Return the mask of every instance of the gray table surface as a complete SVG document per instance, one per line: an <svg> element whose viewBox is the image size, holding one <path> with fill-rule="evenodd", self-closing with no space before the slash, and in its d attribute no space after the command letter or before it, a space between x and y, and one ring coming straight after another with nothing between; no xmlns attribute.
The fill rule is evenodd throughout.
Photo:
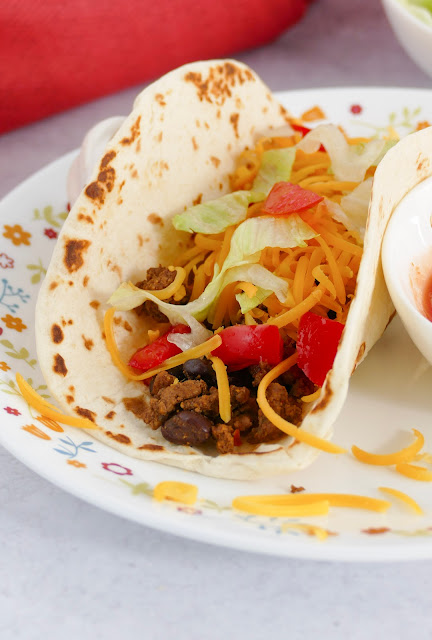
<svg viewBox="0 0 432 640"><path fill-rule="evenodd" d="M260 638L282 634L292 639L333 638L432 638L431 596L432 562L377 564L345 564L280 559L219 548L179 538L117 518L83 502L42 480L0 447L0 640L56 638L64 640L102 638L109 640L120 638L173 639ZM269 46L235 56L251 65L274 90L353 85L431 87L432 81L412 64L394 38L379 3L373 0L317 0L303 21ZM128 113L139 87L134 87L0 137L0 197L33 172L79 144L86 130L102 117Z"/></svg>

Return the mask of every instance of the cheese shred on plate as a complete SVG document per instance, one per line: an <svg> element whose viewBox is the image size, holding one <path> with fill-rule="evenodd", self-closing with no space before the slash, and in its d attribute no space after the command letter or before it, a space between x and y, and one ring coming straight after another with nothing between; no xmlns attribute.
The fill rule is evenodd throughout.
<svg viewBox="0 0 432 640"><path fill-rule="evenodd" d="M414 465L407 463L396 464L396 471L402 475L415 480L419 481L428 482L432 482L432 471L420 466Z"/></svg>
<svg viewBox="0 0 432 640"><path fill-rule="evenodd" d="M379 490L384 493L392 496L397 498L408 506L414 512L419 515L423 515L424 513L422 509L419 505L415 500L405 493L395 489L388 487L379 487Z"/></svg>
<svg viewBox="0 0 432 640"><path fill-rule="evenodd" d="M390 506L390 502L365 496L350 494L318 493L305 494L258 495L241 496L234 499L232 503L233 508L256 515L276 516L285 516L322 515L326 513L325 506L341 507L360 509L384 513Z"/></svg>
<svg viewBox="0 0 432 640"><path fill-rule="evenodd" d="M192 484L174 481L164 481L159 483L154 487L153 494L154 499L158 501L169 500L186 504L191 505L196 502L198 495L198 487Z"/></svg>
<svg viewBox="0 0 432 640"><path fill-rule="evenodd" d="M396 452L388 454L375 454L367 452L354 445L352 448L352 453L361 462L372 465L387 466L396 465L413 461L418 453L424 445L424 437L420 431L413 429L416 440L409 446Z"/></svg>
<svg viewBox="0 0 432 640"><path fill-rule="evenodd" d="M16 378L17 384L21 393L28 404L38 411L41 415L54 420L58 422L79 428L90 429L98 429L99 427L89 419L67 415L60 412L56 409L56 407L48 402L43 398L25 381L21 374L17 373Z"/></svg>

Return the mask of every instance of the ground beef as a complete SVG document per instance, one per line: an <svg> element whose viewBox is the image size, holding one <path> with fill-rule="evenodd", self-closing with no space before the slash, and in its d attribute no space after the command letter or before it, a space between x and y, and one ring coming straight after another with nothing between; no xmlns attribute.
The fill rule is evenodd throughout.
<svg viewBox="0 0 432 640"><path fill-rule="evenodd" d="M234 439L232 431L232 427L228 425L223 423L216 424L212 428L212 434L216 442L216 446L220 454L232 453L234 450Z"/></svg>
<svg viewBox="0 0 432 640"><path fill-rule="evenodd" d="M157 396L160 391L164 388L168 387L173 384L176 379L175 377L166 371L162 371L155 376L151 381L150 388L150 392L152 396Z"/></svg>
<svg viewBox="0 0 432 640"><path fill-rule="evenodd" d="M185 400L196 397L206 393L207 389L207 385L201 380L188 380L183 382L160 388L157 394L152 397L149 403L143 412L143 418L154 430L160 427L168 418L181 404Z"/></svg>
<svg viewBox="0 0 432 640"><path fill-rule="evenodd" d="M171 270L166 267L159 266L155 268L149 268L147 272L146 277L143 281L137 283L136 286L139 288L150 291L155 291L163 289L169 286L174 280L176 276L176 270ZM139 315L147 315L151 317L156 321L162 323L170 321L159 309L158 305L150 300L148 300L134 310ZM181 300L177 301L172 297L164 301L172 304L186 304L190 294L186 294Z"/></svg>
<svg viewBox="0 0 432 640"><path fill-rule="evenodd" d="M296 425L300 423L302 418L302 411L301 402L289 395L285 387L275 381L268 386L266 396L270 405L278 415ZM258 412L258 426L253 428L247 439L249 443L258 444L258 443L267 442L278 439L284 435L277 427L266 418L260 409Z"/></svg>
<svg viewBox="0 0 432 640"><path fill-rule="evenodd" d="M162 389L155 400L158 402L158 412L164 415L168 415L174 411L183 401L192 398L194 398L206 393L207 389L207 386L203 380L187 380L186 381L171 385Z"/></svg>
<svg viewBox="0 0 432 640"><path fill-rule="evenodd" d="M259 364L250 366L249 370L252 376L252 383L253 387L258 387L260 383L264 377L273 367L266 362L260 362Z"/></svg>
<svg viewBox="0 0 432 640"><path fill-rule="evenodd" d="M313 394L316 388L313 382L310 381L300 368L296 364L292 368L280 376L279 380L288 390L290 395L296 398L300 398L305 395Z"/></svg>
<svg viewBox="0 0 432 640"><path fill-rule="evenodd" d="M211 387L209 394L202 395L198 397L186 400L181 403L181 409L195 411L210 417L216 417L219 413L219 399L217 387Z"/></svg>

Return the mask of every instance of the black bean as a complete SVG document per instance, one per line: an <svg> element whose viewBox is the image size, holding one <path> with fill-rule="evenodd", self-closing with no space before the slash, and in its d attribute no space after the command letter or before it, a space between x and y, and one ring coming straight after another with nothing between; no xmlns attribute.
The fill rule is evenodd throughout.
<svg viewBox="0 0 432 640"><path fill-rule="evenodd" d="M212 386L216 385L216 375L213 369L211 362L207 359L191 359L184 363L183 366L184 375L189 379L201 379L209 385L207 386Z"/></svg>
<svg viewBox="0 0 432 640"><path fill-rule="evenodd" d="M185 380L185 376L183 370L183 365L179 365L177 366L172 368L168 370L168 374L169 373L180 380L178 381L182 381Z"/></svg>
<svg viewBox="0 0 432 640"><path fill-rule="evenodd" d="M165 439L175 444L182 445L196 446L205 442L210 436L213 423L207 417L193 411L181 411L166 421L161 428L161 432Z"/></svg>
<svg viewBox="0 0 432 640"><path fill-rule="evenodd" d="M333 310L329 309L327 313L328 318L332 320L336 319L337 315L337 313Z"/></svg>

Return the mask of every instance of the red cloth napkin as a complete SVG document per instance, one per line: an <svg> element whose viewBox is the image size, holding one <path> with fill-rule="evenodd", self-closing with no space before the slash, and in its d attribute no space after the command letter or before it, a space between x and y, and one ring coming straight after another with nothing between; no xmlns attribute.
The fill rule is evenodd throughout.
<svg viewBox="0 0 432 640"><path fill-rule="evenodd" d="M154 78L186 62L224 56L269 42L302 16L309 0L70 0L62 3L57 0L9 0L0 4L0 133L90 100Z"/></svg>

